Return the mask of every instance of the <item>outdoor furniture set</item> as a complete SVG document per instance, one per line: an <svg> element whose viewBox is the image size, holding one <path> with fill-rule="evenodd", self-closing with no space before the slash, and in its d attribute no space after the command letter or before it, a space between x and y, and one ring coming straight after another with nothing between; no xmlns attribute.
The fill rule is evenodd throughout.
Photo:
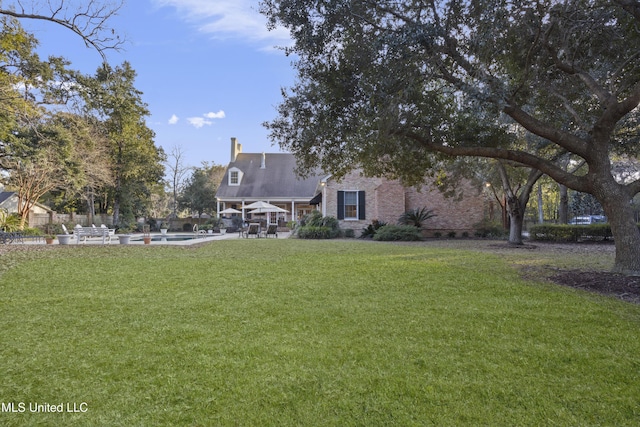
<svg viewBox="0 0 640 427"><path fill-rule="evenodd" d="M276 239L278 235L277 230L277 224L271 224L266 227L266 229L263 229L260 224L256 223L250 223L246 228L242 230L242 237L248 238L253 237L259 238L260 237L276 237Z"/></svg>

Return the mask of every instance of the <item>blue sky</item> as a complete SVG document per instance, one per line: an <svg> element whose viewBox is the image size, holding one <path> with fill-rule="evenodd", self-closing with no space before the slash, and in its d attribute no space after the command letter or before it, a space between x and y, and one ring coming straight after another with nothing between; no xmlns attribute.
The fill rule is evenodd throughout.
<svg viewBox="0 0 640 427"><path fill-rule="evenodd" d="M258 0L128 0L112 23L118 33L128 40L121 51L108 51L109 62L115 66L129 60L137 74L136 88L143 92L143 101L147 103L151 114L146 123L156 132L156 144L169 152L174 145L183 149L186 165L199 166L203 160L225 166L229 161L231 137L237 137L245 152L279 152L279 147L272 144L262 123L276 117L276 107L281 101L281 88L292 85L295 76L290 59L274 46L285 46L290 42L284 30L267 31L265 17L258 13ZM73 68L93 75L102 62L99 54L85 46L79 37L59 26L23 20L23 27L33 31L40 42L39 54L63 56L71 61Z"/></svg>

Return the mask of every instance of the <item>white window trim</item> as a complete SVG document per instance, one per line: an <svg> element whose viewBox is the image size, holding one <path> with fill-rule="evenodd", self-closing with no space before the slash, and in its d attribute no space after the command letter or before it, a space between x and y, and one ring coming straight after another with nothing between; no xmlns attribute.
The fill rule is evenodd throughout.
<svg viewBox="0 0 640 427"><path fill-rule="evenodd" d="M345 200L343 210L344 208L344 221L358 221L359 219L359 203L358 199L359 191L361 190L342 190L344 193ZM347 217L346 210L347 205L346 200L346 194L348 193L355 193L356 200L355 203L355 215L356 216L352 217L351 216Z"/></svg>
<svg viewBox="0 0 640 427"><path fill-rule="evenodd" d="M241 184L243 175L242 171L239 169L234 167L234 168L229 169L228 178L228 185L231 186L238 186ZM238 178L238 182L233 184L232 179L232 175L237 172Z"/></svg>

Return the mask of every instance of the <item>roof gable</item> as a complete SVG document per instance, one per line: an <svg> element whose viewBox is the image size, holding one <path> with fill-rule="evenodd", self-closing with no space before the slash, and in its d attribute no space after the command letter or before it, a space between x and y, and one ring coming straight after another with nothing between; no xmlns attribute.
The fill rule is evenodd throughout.
<svg viewBox="0 0 640 427"><path fill-rule="evenodd" d="M10 198L11 196L15 194L15 192L11 192L3 191L4 192L0 192L0 205Z"/></svg>
<svg viewBox="0 0 640 427"><path fill-rule="evenodd" d="M216 195L217 198L273 199L280 198L306 198L311 199L315 194L316 186L323 175L315 173L304 179L298 176L295 172L296 163L294 155L287 153L241 153L236 156L236 161L229 164ZM241 170L242 174L240 185L229 185L229 171L233 169Z"/></svg>

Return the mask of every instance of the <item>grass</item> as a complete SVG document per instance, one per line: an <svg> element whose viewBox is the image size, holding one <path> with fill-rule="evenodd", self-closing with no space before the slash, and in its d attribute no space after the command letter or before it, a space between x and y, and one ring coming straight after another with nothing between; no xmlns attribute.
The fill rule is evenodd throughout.
<svg viewBox="0 0 640 427"><path fill-rule="evenodd" d="M218 241L198 248L113 246L109 247L71 246L36 252L11 252L2 256L0 279L0 400L5 406L0 425L133 426L191 425L294 426L461 425L637 425L640 415L640 307L611 299L520 279L511 264L540 262L527 253L504 256L456 248L385 244L356 241L259 240ZM30 413L29 404L87 403L79 413ZM7 412L9 402L26 404L25 413Z"/></svg>

